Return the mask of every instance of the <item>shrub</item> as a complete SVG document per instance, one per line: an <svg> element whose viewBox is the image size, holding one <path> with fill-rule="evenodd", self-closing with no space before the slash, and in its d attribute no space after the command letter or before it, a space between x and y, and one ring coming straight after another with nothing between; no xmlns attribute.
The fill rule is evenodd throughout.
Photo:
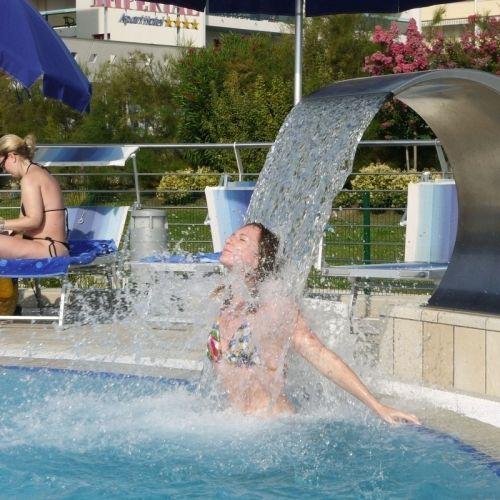
<svg viewBox="0 0 500 500"><path fill-rule="evenodd" d="M350 207L357 204L357 198L356 194L352 193L347 187L344 187L344 191L338 193L334 200L333 207L337 208L346 207Z"/></svg>
<svg viewBox="0 0 500 500"><path fill-rule="evenodd" d="M241 36L237 34L226 34L221 39L220 45L197 49L191 47L183 51L180 57L171 61L169 70L174 83L174 98L176 103L177 137L178 142L199 143L273 141L282 123L292 106L293 86L293 38L289 36L275 37L261 34L248 36ZM193 166L204 165L219 171L228 170L234 163L234 155L214 149L185 152L184 156ZM265 151L242 151L246 172L259 172L264 161Z"/></svg>
<svg viewBox="0 0 500 500"><path fill-rule="evenodd" d="M202 195L202 192L206 186L214 186L218 184L220 175L206 167L200 167L195 170L189 168L165 174L160 181L156 189L156 195L158 199L168 204L180 204L190 202Z"/></svg>
<svg viewBox="0 0 500 500"><path fill-rule="evenodd" d="M469 16L467 25L459 38L446 39L437 26L442 20L443 10L437 10L432 24L425 37L419 30L415 19L410 19L404 39L400 36L400 30L394 21L388 30L376 25L372 38L377 50L365 58L364 71L372 76L377 75L406 73L432 69L453 68L471 68L498 74L500 73L499 45L500 41L500 18L496 16ZM406 105L399 101L389 100L381 107L371 131L377 130L375 137L392 138L423 138L434 137L433 132L421 118Z"/></svg>
<svg viewBox="0 0 500 500"><path fill-rule="evenodd" d="M397 169L394 169L385 164L371 164L360 169L359 175L353 176L351 183L353 191L370 191L370 206L376 208L405 208L407 200L407 187L410 182L417 182L420 178L420 174L406 174ZM362 205L362 192L352 193L353 198L355 196L358 204Z"/></svg>

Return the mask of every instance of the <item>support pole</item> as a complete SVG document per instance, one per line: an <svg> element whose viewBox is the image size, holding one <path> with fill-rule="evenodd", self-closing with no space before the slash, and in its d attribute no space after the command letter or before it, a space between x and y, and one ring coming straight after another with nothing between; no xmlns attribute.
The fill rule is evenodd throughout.
<svg viewBox="0 0 500 500"><path fill-rule="evenodd" d="M437 141L436 143L436 150L441 169L441 170L445 179L449 177L449 169L448 164L442 147Z"/></svg>
<svg viewBox="0 0 500 500"><path fill-rule="evenodd" d="M108 26L108 8L105 4L104 9L104 40L105 40L109 39Z"/></svg>
<svg viewBox="0 0 500 500"><path fill-rule="evenodd" d="M137 166L136 154L134 153L135 154L131 155L133 165L134 185L136 194L136 198L135 207L137 209L141 208L140 187L139 182L139 178Z"/></svg>
<svg viewBox="0 0 500 500"><path fill-rule="evenodd" d="M234 152L236 160L239 176L239 182L243 182L243 175L244 175L242 162L239 150L236 142L234 142L233 147Z"/></svg>
<svg viewBox="0 0 500 500"><path fill-rule="evenodd" d="M363 219L363 264L371 264L371 200L370 191L365 191L362 193Z"/></svg>
<svg viewBox="0 0 500 500"><path fill-rule="evenodd" d="M296 0L295 30L295 58L294 81L294 105L298 104L302 97L302 50L303 18L303 0Z"/></svg>

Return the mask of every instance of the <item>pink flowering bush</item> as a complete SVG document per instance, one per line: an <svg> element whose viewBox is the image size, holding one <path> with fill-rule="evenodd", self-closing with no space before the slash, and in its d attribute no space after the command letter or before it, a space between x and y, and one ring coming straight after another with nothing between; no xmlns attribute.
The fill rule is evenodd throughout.
<svg viewBox="0 0 500 500"><path fill-rule="evenodd" d="M500 74L499 52L500 30L500 20L494 17L488 18L470 16L466 28L458 40L446 40L441 32L431 30L429 41L418 29L416 23L413 19L409 22L405 39L401 40L399 30L395 22L387 31L377 25L371 40L378 46L378 50L365 58L364 71L373 76L378 75L404 73L433 69L454 68L470 68ZM418 115L399 101L388 101L378 114L379 134L387 139L396 138L419 138L432 136L432 132Z"/></svg>
<svg viewBox="0 0 500 500"><path fill-rule="evenodd" d="M500 19L496 17L486 18L482 18L478 16L470 16L468 25L466 29L462 34L459 41L445 43L444 49L448 57L450 62L455 64L455 67L464 67L490 72L500 76L499 40L500 42Z"/></svg>
<svg viewBox="0 0 500 500"><path fill-rule="evenodd" d="M384 31L380 26L376 26L372 39L372 41L380 46L380 50L365 58L365 63L364 70L371 75L377 75L395 73L405 73L429 69L429 59L430 49L425 42L424 37L418 30L415 20L411 19L409 23L406 35L406 41L399 41L399 29L394 21L388 31Z"/></svg>

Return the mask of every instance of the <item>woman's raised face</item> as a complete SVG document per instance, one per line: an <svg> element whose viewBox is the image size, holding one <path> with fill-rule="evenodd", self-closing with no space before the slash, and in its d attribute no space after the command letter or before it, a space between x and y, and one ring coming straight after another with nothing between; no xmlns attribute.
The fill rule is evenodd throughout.
<svg viewBox="0 0 500 500"><path fill-rule="evenodd" d="M253 225L248 225L242 227L233 233L226 241L221 254L220 261L225 267L231 269L235 266L252 270L256 269L259 263L259 244L261 236L261 229Z"/></svg>

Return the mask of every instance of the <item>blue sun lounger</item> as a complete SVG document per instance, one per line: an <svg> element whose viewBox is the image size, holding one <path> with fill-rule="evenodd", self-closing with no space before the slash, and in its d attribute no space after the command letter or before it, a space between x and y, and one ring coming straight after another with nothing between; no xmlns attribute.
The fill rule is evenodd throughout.
<svg viewBox="0 0 500 500"><path fill-rule="evenodd" d="M220 252L227 238L236 230L243 225L245 221L245 217L256 182L248 182L240 181L238 182L227 182L224 186L208 187L205 188L205 193L207 204L208 216L205 224L210 224L214 252Z"/></svg>
<svg viewBox="0 0 500 500"><path fill-rule="evenodd" d="M323 263L318 267L324 276L349 278L353 286L353 293L356 292L357 283L363 279L426 280L438 283L443 277L453 250L457 231L458 213L456 190L454 181L448 180L415 182L408 186L408 200L406 226L405 253L405 262L357 265L327 266Z"/></svg>
<svg viewBox="0 0 500 500"><path fill-rule="evenodd" d="M163 254L146 257L139 262L131 262L131 270L140 272L144 269L157 272L202 273L220 272L222 267L219 261L219 256L225 241L233 232L244 224L246 212L248 208L255 184L255 182L238 181L240 182L226 182L222 185L214 187L205 187L208 214L205 224L210 225L213 248L213 252L209 253L200 252L195 254Z"/></svg>
<svg viewBox="0 0 500 500"><path fill-rule="evenodd" d="M153 271L165 271L185 273L194 273L198 272L207 273L216 272L220 271L221 267L219 260L220 256L220 252L198 252L194 254L161 254L143 258L139 263L133 263L132 268L137 270L146 267Z"/></svg>
<svg viewBox="0 0 500 500"><path fill-rule="evenodd" d="M0 277L21 278L33 278L37 280L50 277L60 277L62 281L61 298L58 316L2 316L0 319L18 321L58 321L59 325L63 324L65 304L66 300L69 274L79 274L86 273L107 275L110 285L115 270L116 254L121 241L124 230L129 207L68 207L68 239L70 247L70 256L35 259L0 259Z"/></svg>

